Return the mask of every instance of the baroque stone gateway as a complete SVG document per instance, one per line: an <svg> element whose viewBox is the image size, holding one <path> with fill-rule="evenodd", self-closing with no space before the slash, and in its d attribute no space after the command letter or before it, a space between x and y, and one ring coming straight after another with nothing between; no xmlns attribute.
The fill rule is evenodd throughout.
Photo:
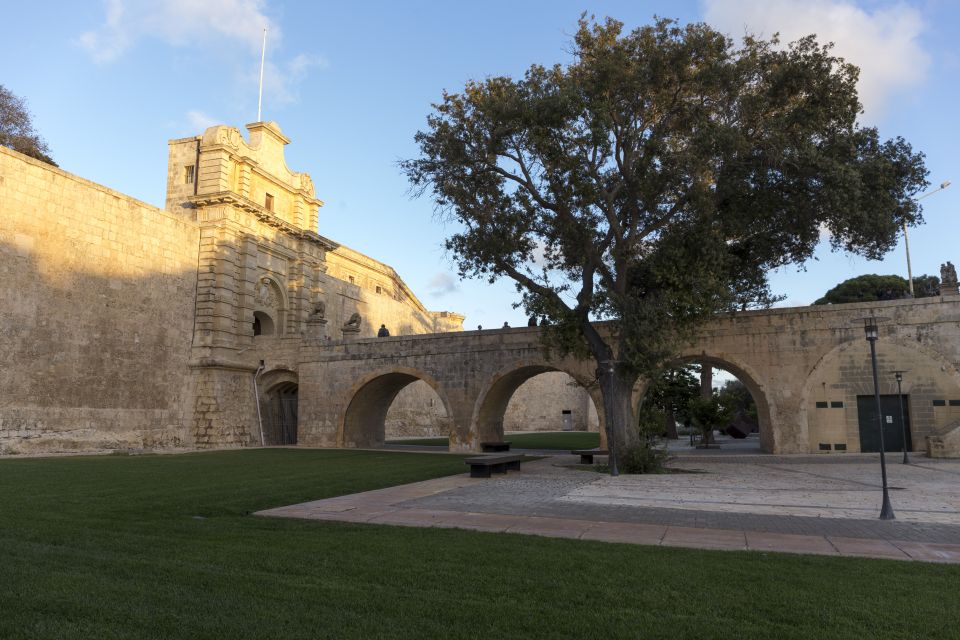
<svg viewBox="0 0 960 640"><path fill-rule="evenodd" d="M5 353L0 363L0 453L130 448L219 447L294 444L313 446L375 446L419 421L450 437L452 450L476 450L481 440L501 437L505 428L600 428L604 422L590 362L546 359L538 342L539 327L463 332L459 313L428 311L392 268L317 233L320 202L309 175L288 170L282 150L289 141L274 122L248 124L249 143L237 128L215 125L199 136L169 141L166 207L162 210L9 150L0 147L0 332ZM938 298L758 311L716 318L677 354L677 363L699 361L729 370L744 382L758 404L762 449L774 453L870 451L877 429L866 343L852 319L873 313L889 317L878 345L884 413L897 392L892 370L904 368L908 447L938 456L960 456L960 296L953 285ZM383 323L394 337L374 338Z"/></svg>

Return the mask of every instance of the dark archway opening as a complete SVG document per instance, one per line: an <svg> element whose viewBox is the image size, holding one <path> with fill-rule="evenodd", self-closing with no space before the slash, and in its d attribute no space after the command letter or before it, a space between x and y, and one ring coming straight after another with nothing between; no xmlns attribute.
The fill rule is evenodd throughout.
<svg viewBox="0 0 960 640"><path fill-rule="evenodd" d="M265 335L273 335L275 332L275 326L272 318L266 313L257 310L254 314L254 319L252 327L254 336Z"/></svg>
<svg viewBox="0 0 960 640"><path fill-rule="evenodd" d="M293 382L281 382L268 390L266 403L263 409L263 416L264 444L269 445L297 445L298 429L298 385Z"/></svg>

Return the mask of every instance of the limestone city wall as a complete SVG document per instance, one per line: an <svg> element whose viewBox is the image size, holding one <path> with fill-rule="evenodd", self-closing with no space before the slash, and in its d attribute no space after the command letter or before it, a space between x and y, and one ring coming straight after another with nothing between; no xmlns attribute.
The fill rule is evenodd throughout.
<svg viewBox="0 0 960 640"><path fill-rule="evenodd" d="M184 407L189 405L190 388L187 364L193 321L198 245L198 225L187 217L167 212L0 146L0 341L4 345L0 379L0 453L48 450L191 445L191 435L184 425Z"/></svg>

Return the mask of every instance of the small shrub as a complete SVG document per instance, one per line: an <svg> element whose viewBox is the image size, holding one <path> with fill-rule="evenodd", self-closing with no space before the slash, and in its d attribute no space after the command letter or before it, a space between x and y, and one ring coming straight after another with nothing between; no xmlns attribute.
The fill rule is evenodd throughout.
<svg viewBox="0 0 960 640"><path fill-rule="evenodd" d="M660 473L664 472L664 467L670 458L666 448L661 448L648 441L631 447L622 453L620 457L619 469L622 473L631 474L639 474Z"/></svg>

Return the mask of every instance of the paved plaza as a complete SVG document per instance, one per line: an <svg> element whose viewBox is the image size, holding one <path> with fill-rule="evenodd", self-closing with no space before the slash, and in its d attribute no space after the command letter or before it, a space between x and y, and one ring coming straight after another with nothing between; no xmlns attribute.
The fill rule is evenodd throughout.
<svg viewBox="0 0 960 640"><path fill-rule="evenodd" d="M910 465L900 464L898 455L888 456L889 485L896 521L878 520L881 501L879 460L872 455L808 456L722 455L681 455L670 463L674 473L657 475L624 475L614 478L579 466L577 457L555 452L542 459L523 464L523 470L487 479L472 479L465 474L364 493L266 510L257 515L415 526L452 527L486 531L518 533L629 543L714 549L772 551L960 563L960 461L917 459Z"/></svg>

